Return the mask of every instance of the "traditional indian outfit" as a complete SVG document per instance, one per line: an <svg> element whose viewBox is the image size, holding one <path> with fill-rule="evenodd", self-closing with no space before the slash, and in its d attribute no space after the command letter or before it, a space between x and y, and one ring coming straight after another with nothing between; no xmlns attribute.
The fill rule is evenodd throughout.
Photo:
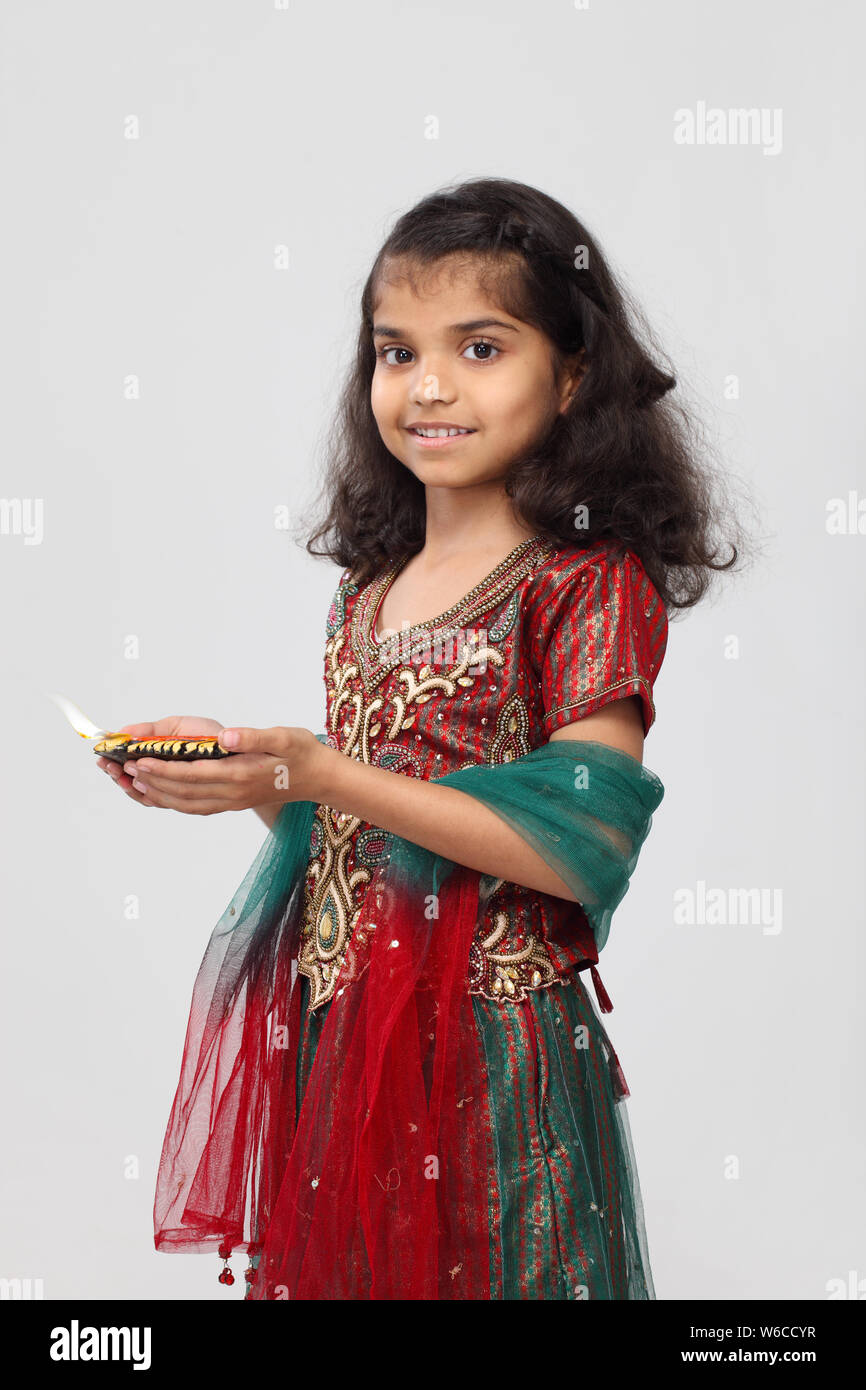
<svg viewBox="0 0 866 1390"><path fill-rule="evenodd" d="M452 609L389 638L377 632L378 612L401 562L361 586L344 570L326 618L326 744L363 763L458 788L499 814L552 866L576 901L478 873L333 807L287 802L211 937L194 986L181 1072L161 1154L154 1207L156 1249L220 1253L227 1283L231 1251L249 1252L247 1299L651 1299L655 1297L625 1099L629 1093L621 1066L581 977L590 972L602 1013L612 1008L595 966L665 789L654 773L621 751L587 740L548 740L554 731L624 697L638 696L646 733L656 718L652 694L667 642L666 608L636 555L609 542L565 547L538 534L521 543Z"/></svg>

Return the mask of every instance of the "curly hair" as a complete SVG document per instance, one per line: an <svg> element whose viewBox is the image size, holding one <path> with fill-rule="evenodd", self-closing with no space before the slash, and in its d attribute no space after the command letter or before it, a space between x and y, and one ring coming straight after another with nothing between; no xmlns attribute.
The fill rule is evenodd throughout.
<svg viewBox="0 0 866 1390"><path fill-rule="evenodd" d="M419 552L426 539L424 486L384 445L371 406L371 385L377 359L372 337L374 307L382 283L394 274L410 281L450 257L474 266L484 292L512 316L547 334L554 370L582 351L583 375L570 405L557 418L544 440L513 461L502 478L516 516L561 546L585 547L604 540L636 553L668 609L687 609L703 598L715 570L730 570L741 556L746 536L712 469L698 458L706 449L696 417L669 397L677 382L647 326L585 226L563 204L532 186L506 179L479 178L441 189L427 196L399 218L377 256L363 288L357 346L328 439L326 468L322 491L323 517L306 541L306 550L349 569L361 584L390 564ZM720 559L719 520L724 515L731 556ZM590 522L576 531L577 508Z"/></svg>

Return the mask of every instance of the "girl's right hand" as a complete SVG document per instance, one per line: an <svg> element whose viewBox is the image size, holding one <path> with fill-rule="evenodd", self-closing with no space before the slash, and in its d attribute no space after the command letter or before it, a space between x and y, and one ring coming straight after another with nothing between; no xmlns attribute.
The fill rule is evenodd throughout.
<svg viewBox="0 0 866 1390"><path fill-rule="evenodd" d="M225 726L211 719L192 716L167 716L153 723L129 724L113 732L120 734L127 734L136 739L159 737L185 737L198 734L205 735L218 735ZM107 773L130 798L142 805L150 806L154 804L134 788L133 779L124 772L122 764L101 756L96 759L99 767Z"/></svg>

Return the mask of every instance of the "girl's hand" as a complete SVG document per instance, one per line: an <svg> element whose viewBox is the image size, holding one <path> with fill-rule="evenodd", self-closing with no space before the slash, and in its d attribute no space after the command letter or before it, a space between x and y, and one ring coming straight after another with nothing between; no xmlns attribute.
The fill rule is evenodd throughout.
<svg viewBox="0 0 866 1390"><path fill-rule="evenodd" d="M135 738L168 737L176 736L180 737L197 734L219 734L224 726L216 720L193 716L169 716L152 723L129 724L113 732L127 734ZM130 798L142 805L155 804L133 788L133 776L127 774L121 764L101 756L96 760L99 767L107 773ZM136 765L135 760L131 760L125 767L134 772Z"/></svg>
<svg viewBox="0 0 866 1390"><path fill-rule="evenodd" d="M133 787L145 804L203 816L223 811L251 809L267 804L316 799L320 761L330 753L309 730L280 726L269 729L241 728L228 730L218 725L221 745L236 754L226 759L169 762L151 758L142 758L125 766L134 776ZM191 719L187 732L196 732ZM198 732L209 732L197 725Z"/></svg>

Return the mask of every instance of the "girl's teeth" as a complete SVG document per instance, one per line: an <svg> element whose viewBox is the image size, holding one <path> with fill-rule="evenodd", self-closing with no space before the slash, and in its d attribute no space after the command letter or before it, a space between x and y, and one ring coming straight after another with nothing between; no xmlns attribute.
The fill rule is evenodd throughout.
<svg viewBox="0 0 866 1390"><path fill-rule="evenodd" d="M416 429L413 431L423 437L445 437L449 436L469 433L471 431L464 429L455 429L440 429L436 430L424 429Z"/></svg>

